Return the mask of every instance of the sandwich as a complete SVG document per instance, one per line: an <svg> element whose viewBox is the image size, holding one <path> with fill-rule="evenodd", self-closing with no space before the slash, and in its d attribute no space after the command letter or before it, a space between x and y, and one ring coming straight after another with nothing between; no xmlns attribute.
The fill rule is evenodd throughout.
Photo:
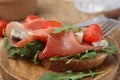
<svg viewBox="0 0 120 80"><path fill-rule="evenodd" d="M8 53L8 58L16 58L14 57L26 58L27 60L31 60L37 65L43 66L41 67L43 68L52 71L51 73L45 73L42 75L40 75L39 80L78 80L87 77L93 77L100 74L104 73L104 71L101 72L97 71L99 72L92 70L97 67L98 67L104 62L108 55L115 55L117 52L116 46L111 42L110 43L109 39L103 38L103 33L100 27L100 25L96 24L91 24L85 27L78 27L71 25L64 25L57 21L51 20L45 20L36 16L33 18L29 18L30 16L25 19L24 23L14 22L10 22L7 26L5 30L5 35L4 44L6 49Z"/></svg>

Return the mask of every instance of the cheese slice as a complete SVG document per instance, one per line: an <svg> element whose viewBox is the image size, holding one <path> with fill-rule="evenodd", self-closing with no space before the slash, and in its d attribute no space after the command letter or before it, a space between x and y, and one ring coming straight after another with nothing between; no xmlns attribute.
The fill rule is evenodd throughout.
<svg viewBox="0 0 120 80"><path fill-rule="evenodd" d="M83 34L85 33L81 32L76 32L75 34L76 38L79 43L82 43L83 39Z"/></svg>
<svg viewBox="0 0 120 80"><path fill-rule="evenodd" d="M103 46L103 48L104 48L108 47L108 43L109 44L107 40L103 40L96 42L92 42L92 45L95 47L99 46Z"/></svg>
<svg viewBox="0 0 120 80"><path fill-rule="evenodd" d="M11 36L13 40L17 39L15 40L21 40L28 36L29 35L25 32L21 30L16 29L18 28L13 28L11 32Z"/></svg>

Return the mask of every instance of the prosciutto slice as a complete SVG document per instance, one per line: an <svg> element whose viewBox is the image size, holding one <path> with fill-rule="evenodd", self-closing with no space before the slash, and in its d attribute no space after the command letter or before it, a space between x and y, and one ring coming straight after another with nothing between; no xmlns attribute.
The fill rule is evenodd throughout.
<svg viewBox="0 0 120 80"><path fill-rule="evenodd" d="M23 47L27 44L34 40L35 39L34 36L28 34L28 36L24 39L20 41L17 42L12 40L11 32L13 28L15 28L24 32L26 33L30 32L29 33L31 32L23 28L25 27L21 24L17 22L12 22L8 24L5 31L6 31L6 35L11 45L15 47Z"/></svg>
<svg viewBox="0 0 120 80"><path fill-rule="evenodd" d="M33 20L23 24L25 26L23 27L29 30L36 30L41 28L41 26L46 22L44 20L40 19L37 19Z"/></svg>
<svg viewBox="0 0 120 80"><path fill-rule="evenodd" d="M87 46L83 45L80 45L75 38L74 33L72 32L68 32L70 33L63 33L55 35L49 35L47 38L46 46L45 47L43 51L39 54L39 58L47 58L55 56L68 56L75 55L76 54L85 52L86 50L92 48L92 46L86 45Z"/></svg>
<svg viewBox="0 0 120 80"><path fill-rule="evenodd" d="M21 27L19 27L21 26L17 24L19 23L11 23L7 26L6 31L7 34L6 34L9 39L11 45L17 47L23 47L30 42L37 39L38 40L42 41L46 44L44 49L39 53L39 57L40 59L53 57L56 56L69 56L74 55L76 54L85 52L88 49L94 48L90 45L85 45L79 44L75 37L74 33L71 31L67 32L67 33L63 31L63 32L56 34L51 33L53 32L55 28L51 28L39 29L34 30L35 28L32 30L31 28L30 32L28 29ZM19 30L20 29L22 28L23 31L25 31L30 35L20 41L16 42L14 42L9 38L11 30L10 32L11 29L15 27L16 24ZM13 25L15 26L12 26Z"/></svg>

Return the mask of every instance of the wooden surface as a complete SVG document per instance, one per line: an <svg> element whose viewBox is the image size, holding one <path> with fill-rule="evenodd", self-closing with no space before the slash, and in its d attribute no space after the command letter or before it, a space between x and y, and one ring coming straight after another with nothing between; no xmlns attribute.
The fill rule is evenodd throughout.
<svg viewBox="0 0 120 80"><path fill-rule="evenodd" d="M46 19L50 19L57 20L63 23L64 24L74 24L80 22L82 22L86 20L94 17L99 15L101 14L87 14L77 11L74 7L72 2L70 1L72 0L46 0L48 1L44 0L38 0L38 8L37 15L38 15L45 18ZM116 29L111 35L111 37L113 37L117 42L120 47L120 34L119 36L120 32L120 28ZM120 80L119 73L120 73L118 70L118 75L117 78L116 76L117 80Z"/></svg>

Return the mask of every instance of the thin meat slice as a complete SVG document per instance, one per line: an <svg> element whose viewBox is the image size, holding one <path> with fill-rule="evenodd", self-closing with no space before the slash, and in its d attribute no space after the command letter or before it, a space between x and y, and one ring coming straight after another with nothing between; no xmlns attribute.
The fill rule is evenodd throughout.
<svg viewBox="0 0 120 80"><path fill-rule="evenodd" d="M73 32L71 30L69 33L61 32L63 33L55 34L47 34L46 37L47 42L46 40L46 45L43 51L41 53L40 51L39 57L40 59L53 57L56 56L66 56L75 55L76 54L85 52L88 48L89 49L94 48L90 45L82 45L78 43L75 37ZM43 37L42 35L40 36L36 33L33 34L39 37L39 39Z"/></svg>
<svg viewBox="0 0 120 80"><path fill-rule="evenodd" d="M45 21L41 19L37 19L30 21L26 23L24 23L24 27L29 30L36 30L41 29L41 27L44 23Z"/></svg>
<svg viewBox="0 0 120 80"><path fill-rule="evenodd" d="M5 31L6 33L6 35L8 39L10 44L15 47L23 47L30 42L34 40L34 36L33 36L30 34L29 34L30 32L23 28L25 27L21 24L17 22L10 22L7 26ZM17 42L13 40L12 39L11 32L13 28L15 28L24 32L27 34L28 34L27 37L24 39L20 41L17 41ZM28 32L29 32L29 33L28 33Z"/></svg>
<svg viewBox="0 0 120 80"><path fill-rule="evenodd" d="M56 28L39 29L35 30L34 29L32 30L33 29L29 30L31 29L26 29L23 25L17 22L12 22L8 24L6 28L6 35L9 40L10 44L15 47L24 47L25 46L32 41L37 39L46 43L48 34L50 34L52 32L54 32L52 31ZM12 40L11 33L11 32L13 28L15 28L24 32L27 34L27 37L21 40L16 42L17 41Z"/></svg>

